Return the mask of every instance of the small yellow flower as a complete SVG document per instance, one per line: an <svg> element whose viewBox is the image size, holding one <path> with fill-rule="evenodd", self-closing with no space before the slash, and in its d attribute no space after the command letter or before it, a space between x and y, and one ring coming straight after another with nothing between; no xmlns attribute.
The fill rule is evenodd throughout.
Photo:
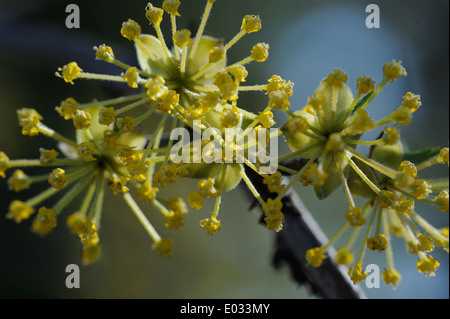
<svg viewBox="0 0 450 319"><path fill-rule="evenodd" d="M178 229L182 226L184 225L184 214L179 211L171 211L170 213L164 216L165 226L168 228Z"/></svg>
<svg viewBox="0 0 450 319"><path fill-rule="evenodd" d="M348 79L348 75L341 70L339 69L334 69L333 72L329 73L328 77L325 80L325 82L332 86L338 87L342 87L347 81Z"/></svg>
<svg viewBox="0 0 450 319"><path fill-rule="evenodd" d="M417 238L419 242L417 245L417 250L423 252L428 252L428 253L433 251L435 247L434 241L432 236L428 235L425 233L421 234L417 237Z"/></svg>
<svg viewBox="0 0 450 319"><path fill-rule="evenodd" d="M243 29L246 33L250 33L259 31L261 28L262 27L260 17L255 15L246 15L243 19L241 27L242 31Z"/></svg>
<svg viewBox="0 0 450 319"><path fill-rule="evenodd" d="M421 106L420 95L417 95L410 92L407 92L403 97L403 101L401 106L406 108L413 112L417 111L417 109Z"/></svg>
<svg viewBox="0 0 450 319"><path fill-rule="evenodd" d="M399 272L395 269L390 270L384 269L382 276L383 279L386 284L392 284L394 289L395 289L397 285L401 279L401 276Z"/></svg>
<svg viewBox="0 0 450 319"><path fill-rule="evenodd" d="M65 82L72 84L74 84L73 81L74 79L78 78L80 74L83 70L78 66L76 62L71 62L61 68L58 68L58 71L62 72L62 74L56 73L56 75L63 78Z"/></svg>
<svg viewBox="0 0 450 319"><path fill-rule="evenodd" d="M201 209L204 201L203 198L198 192L194 191L188 195L188 202L191 207L197 210Z"/></svg>
<svg viewBox="0 0 450 319"><path fill-rule="evenodd" d="M191 38L191 33L189 30L185 29L181 30L178 30L175 34L173 38L174 43L177 47L182 48L188 47L192 44L193 40Z"/></svg>
<svg viewBox="0 0 450 319"><path fill-rule="evenodd" d="M40 164L46 166L52 163L52 162L59 154L58 152L53 149L49 150L43 149L45 148L41 148L39 149L40 155Z"/></svg>
<svg viewBox="0 0 450 319"><path fill-rule="evenodd" d="M125 186L126 184L129 180L129 178L122 176L119 178L115 177L117 176L112 176L109 180L108 185L110 185L111 190L115 196L116 195L119 193L125 193L129 191L129 188Z"/></svg>
<svg viewBox="0 0 450 319"><path fill-rule="evenodd" d="M126 81L129 86L133 88L138 88L139 74L138 69L135 67L129 67L125 73L122 73L122 78L123 76L124 81Z"/></svg>
<svg viewBox="0 0 450 319"><path fill-rule="evenodd" d="M417 267L418 271L424 273L425 275L433 277L435 274L436 269L440 266L440 263L435 259L431 256L428 257L421 260L417 260Z"/></svg>
<svg viewBox="0 0 450 319"><path fill-rule="evenodd" d="M367 275L367 272L361 268L362 266L362 261L358 263L353 267L351 267L348 271L348 275L355 285L356 284L366 279Z"/></svg>
<svg viewBox="0 0 450 319"><path fill-rule="evenodd" d="M99 124L105 125L109 125L115 122L115 119L116 113L114 109L114 107L101 107L99 111L99 115L98 120Z"/></svg>
<svg viewBox="0 0 450 319"><path fill-rule="evenodd" d="M20 223L22 220L26 220L27 219L34 213L35 209L24 202L23 202L19 200L15 200L11 202L9 207L9 211L6 216L7 218L14 219L16 223Z"/></svg>
<svg viewBox="0 0 450 319"><path fill-rule="evenodd" d="M350 207L348 212L345 217L348 221L350 225L355 227L364 225L366 222L366 218L363 217L362 211L360 207L354 206L356 207Z"/></svg>
<svg viewBox="0 0 450 319"><path fill-rule="evenodd" d="M344 248L337 249L335 259L337 264L342 265L347 265L353 262L354 257L352 252L351 252Z"/></svg>
<svg viewBox="0 0 450 319"><path fill-rule="evenodd" d="M269 53L269 45L265 43L258 43L257 45L253 46L251 53L251 57L254 61L259 62L263 62L267 60Z"/></svg>
<svg viewBox="0 0 450 319"><path fill-rule="evenodd" d="M89 128L91 124L90 122L91 118L91 116L89 112L82 110L78 109L77 111L76 109L75 115L73 121L74 126L76 129L80 129Z"/></svg>
<svg viewBox="0 0 450 319"><path fill-rule="evenodd" d="M435 197L435 201L438 206L439 206L438 209L443 212L445 212L449 210L449 191L447 190L443 190L445 191L441 191L439 195Z"/></svg>
<svg viewBox="0 0 450 319"><path fill-rule="evenodd" d="M78 143L78 148L77 148L79 156L87 162L89 162L97 160L93 155L97 154L96 153L96 148L94 143L90 142L83 142L79 144Z"/></svg>
<svg viewBox="0 0 450 319"><path fill-rule="evenodd" d="M141 186L136 189L137 193L141 198L144 201L151 201L155 199L156 197L156 195L159 190L157 187L151 187L150 183L149 181L145 181Z"/></svg>
<svg viewBox="0 0 450 319"><path fill-rule="evenodd" d="M48 181L54 188L58 189L62 189L67 181L68 181L68 179L66 175L64 170L60 168L57 168L53 170L48 179Z"/></svg>
<svg viewBox="0 0 450 319"><path fill-rule="evenodd" d="M145 9L146 11L145 15L149 22L154 24L155 26L159 26L161 23L163 16L164 10L160 8L156 7L155 7L150 3L148 3Z"/></svg>
<svg viewBox="0 0 450 319"><path fill-rule="evenodd" d="M37 126L43 118L42 117L36 110L28 108L24 108L17 110L18 120L19 118L19 124L22 128L22 134L25 135L33 136L38 135L38 131Z"/></svg>
<svg viewBox="0 0 450 319"><path fill-rule="evenodd" d="M136 39L141 33L141 28L139 24L133 20L129 19L128 21L123 23L122 25L121 32L122 36L126 38L131 41L132 40Z"/></svg>
<svg viewBox="0 0 450 319"><path fill-rule="evenodd" d="M173 247L174 245L172 240L170 239L160 239L160 240L156 242L152 245L152 249L156 251L158 255L164 257L168 258L172 257L173 251Z"/></svg>
<svg viewBox="0 0 450 319"><path fill-rule="evenodd" d="M123 118L119 118L117 121L117 126L120 130L122 133L130 132L136 127L134 123L135 118L131 116L127 116Z"/></svg>
<svg viewBox="0 0 450 319"><path fill-rule="evenodd" d="M262 124L264 128L269 128L275 125L275 121L273 119L273 114L272 112L268 110L269 111L264 111L260 113L256 119Z"/></svg>
<svg viewBox="0 0 450 319"><path fill-rule="evenodd" d="M181 4L179 0L164 0L162 7L167 13L175 16L179 16L181 15L177 11L180 5Z"/></svg>
<svg viewBox="0 0 450 319"><path fill-rule="evenodd" d="M75 117L75 113L78 107L79 103L74 99L70 97L60 103L60 106L55 108L55 109L65 120L74 119Z"/></svg>
<svg viewBox="0 0 450 319"><path fill-rule="evenodd" d="M440 151L439 157L438 158L438 162L444 164L446 163L449 167L449 148L442 148Z"/></svg>
<svg viewBox="0 0 450 319"><path fill-rule="evenodd" d="M401 61L397 61L393 60L392 61L385 64L383 68L384 77L388 79L392 82L395 82L396 79L407 75L407 73L403 66L401 65Z"/></svg>
<svg viewBox="0 0 450 319"><path fill-rule="evenodd" d="M182 198L180 197L174 197L170 199L166 206L171 210L177 212L183 213L187 213L188 211L186 204Z"/></svg>
<svg viewBox="0 0 450 319"><path fill-rule="evenodd" d="M28 189L30 184L29 178L22 170L16 169L13 174L8 180L9 189L16 191L14 192L19 192L23 190Z"/></svg>
<svg viewBox="0 0 450 319"><path fill-rule="evenodd" d="M312 248L307 251L306 254L306 258L308 265L315 267L320 267L322 264L324 258L325 260L326 256L325 255L322 247L315 247L317 248Z"/></svg>
<svg viewBox="0 0 450 319"><path fill-rule="evenodd" d="M240 116L238 108L234 106L224 108L220 115L220 122L223 128L231 128L237 126L239 123L241 116Z"/></svg>
<svg viewBox="0 0 450 319"><path fill-rule="evenodd" d="M367 247L372 250L376 250L379 252L383 251L387 249L387 240L385 235L383 234L381 234L374 237L368 238L367 241Z"/></svg>
<svg viewBox="0 0 450 319"><path fill-rule="evenodd" d="M38 214L34 220L32 226L32 228L33 232L39 235L43 236L47 235L57 226L56 215L54 211L45 207L41 207L38 212Z"/></svg>
<svg viewBox="0 0 450 319"><path fill-rule="evenodd" d="M94 47L94 49L96 52L96 58L107 62L111 62L114 58L114 54L112 48L103 44L98 47Z"/></svg>
<svg viewBox="0 0 450 319"><path fill-rule="evenodd" d="M221 60L226 57L226 51L221 47L214 47L210 50L209 55L209 62L211 63L215 63Z"/></svg>
<svg viewBox="0 0 450 319"><path fill-rule="evenodd" d="M393 145L397 143L400 137L400 135L397 129L393 127L387 127L384 131L382 138L384 143L387 145Z"/></svg>
<svg viewBox="0 0 450 319"><path fill-rule="evenodd" d="M270 93L269 98L269 107L278 110L284 110L288 108L291 104L289 100L289 93L284 90L278 90Z"/></svg>
<svg viewBox="0 0 450 319"><path fill-rule="evenodd" d="M3 178L5 178L5 172L9 167L8 163L9 159L9 158L4 152L0 152L0 176Z"/></svg>
<svg viewBox="0 0 450 319"><path fill-rule="evenodd" d="M210 218L200 221L200 224L202 228L206 231L208 235L213 235L220 231L221 227L220 220L217 220L215 217L211 216Z"/></svg>
<svg viewBox="0 0 450 319"><path fill-rule="evenodd" d="M365 76L357 79L357 85L358 93L361 94L367 94L373 92L375 87L375 82L372 78L372 77Z"/></svg>
<svg viewBox="0 0 450 319"><path fill-rule="evenodd" d="M263 183L267 185L270 192L276 193L280 193L285 189L286 185L282 183L283 179L282 178L281 172L277 171L276 172L270 175L266 175L264 178Z"/></svg>
<svg viewBox="0 0 450 319"><path fill-rule="evenodd" d="M266 217L264 218L266 225L269 230L275 230L276 232L281 231L283 227L282 223L284 219L284 216L281 210L283 206L279 198L271 199L273 198L269 198L262 206L262 210L264 211Z"/></svg>
<svg viewBox="0 0 450 319"><path fill-rule="evenodd" d="M199 194L204 198L211 198L216 197L218 193L217 190L214 185L215 185L215 181L211 178L206 178L208 179L203 179L198 182L197 186L199 190Z"/></svg>

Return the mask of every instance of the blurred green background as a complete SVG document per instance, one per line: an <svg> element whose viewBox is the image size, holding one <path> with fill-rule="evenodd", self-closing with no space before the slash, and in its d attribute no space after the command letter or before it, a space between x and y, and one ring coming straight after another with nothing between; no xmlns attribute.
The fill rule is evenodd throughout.
<svg viewBox="0 0 450 319"><path fill-rule="evenodd" d="M250 202L244 193L238 189L224 195L220 216L223 230L214 236L207 236L197 223L209 215L210 207L189 213L184 227L177 231L165 229L160 217L154 210L147 210L149 218L162 235L175 240L175 256L171 259L160 258L150 249L151 241L130 210L111 194L105 202L100 233L103 251L103 258L95 265L81 266L81 289L65 288L65 266L72 263L80 264L80 243L65 227L63 220L50 236L41 239L30 232L30 220L18 225L4 217L0 218L0 298L310 298L309 292L292 281L287 268L275 270L270 266L274 235L258 223L259 209L249 211ZM339 67L349 74L349 84L354 90L358 76L371 75L377 82L381 81L383 64L393 59L402 60L409 75L387 86L368 108L372 116L377 120L399 106L407 90L421 95L422 106L415 115L412 126L400 128L412 151L431 146L448 146L449 127L448 60L448 30L449 4L447 0L419 1L280 0L276 1L238 0L219 0L215 4L206 29L207 34L229 40L238 32L244 14L259 14L264 24L260 32L248 35L230 50L228 57L231 63L247 56L255 43L264 42L271 44L268 62L249 64L248 84L263 84L274 73L295 83L292 101L294 110L302 108L321 80L334 68ZM95 61L93 47L105 43L113 47L116 57L130 64L137 64L133 44L119 35L122 22L132 18L142 25L144 33L155 33L144 17L144 11L147 1L80 1L42 0L0 1L0 149L11 158L37 158L39 147L54 147L53 141L41 136L32 138L21 136L15 111L23 106L36 108L50 127L69 136L74 134L73 127L57 115L53 108L70 95L80 102L111 97L131 93L124 85L81 80L71 86L53 75L57 68L75 60L85 71L115 74L121 71L103 62ZM415 257L406 253L402 241L396 243L395 263L403 278L396 291L382 283L380 289L368 289L361 285L369 298L449 298L448 254L439 252L432 254L442 263L434 278L429 278L417 272ZM341 189L321 203L313 197L311 189L298 187L298 192L329 237L342 226L347 204ZM177 20L178 28L194 28L198 25L206 0L184 0L180 8L181 17ZM0 184L0 211L5 214L12 199L25 199L37 193L38 186L17 194L10 192L3 180ZM416 209L437 227L448 226L448 214L419 205ZM67 29L65 7L71 3L78 3L81 14L81 29ZM262 94L247 94L239 99L240 106L260 111L267 104L267 97ZM381 29L369 29L365 27L366 5L374 3L380 7ZM385 264L385 257L368 251L364 264L377 263L382 271ZM185 198L195 184L188 182L179 186L178 192ZM166 15L162 27L167 36L171 32ZM434 172L448 177L448 168ZM154 5L161 6L162 0L157 0ZM278 124L284 119L277 116Z"/></svg>

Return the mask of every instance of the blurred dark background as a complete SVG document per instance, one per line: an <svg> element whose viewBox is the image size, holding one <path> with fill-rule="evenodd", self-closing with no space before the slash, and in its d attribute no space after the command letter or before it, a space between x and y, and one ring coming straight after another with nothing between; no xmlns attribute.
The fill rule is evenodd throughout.
<svg viewBox="0 0 450 319"><path fill-rule="evenodd" d="M70 234L62 221L50 236L41 238L30 233L31 220L18 224L0 217L0 298L310 298L307 290L299 287L291 280L287 269L275 270L270 265L274 235L258 224L259 210L248 211L250 203L243 192L236 191L224 195L221 211L222 232L208 238L197 222L209 215L208 207L188 214L185 227L177 231L166 230L158 214L150 210L149 217L163 235L172 237L175 242L175 257L168 260L160 258L150 249L151 240L126 206L122 208L119 200L106 201L100 233L104 255L99 263L81 268L81 288L69 290L65 286L65 266L71 263L80 264L80 244L77 238ZM355 90L357 76L370 75L381 82L383 64L393 59L402 60L409 75L387 86L368 108L375 120L381 118L400 105L403 96L408 90L421 95L422 107L414 115L413 125L400 128L412 151L431 146L448 146L449 126L448 62L449 52L448 31L449 5L447 0L419 1L371 1L293 0L263 1L219 0L215 4L206 28L206 34L230 40L239 30L243 16L247 14L259 14L264 24L260 32L248 35L230 50L228 57L231 63L249 55L252 46L260 41L271 44L268 62L249 64L248 84L263 84L273 73L294 82L294 95L291 100L294 110L303 107L322 79L337 66L349 74L349 86ZM72 126L57 115L53 108L70 95L80 102L108 98L131 93L124 85L81 80L73 86L54 76L56 68L75 60L85 71L118 74L122 71L104 62L95 61L93 47L104 43L113 47L116 57L129 64L137 64L133 44L120 35L121 23L131 18L140 23L144 33L155 34L143 15L147 1L84 1L36 0L8 1L0 0L0 149L11 158L37 158L39 147L54 147L53 141L41 136L32 138L21 136L15 111L23 106L36 108L50 127L69 136L75 134ZM415 257L406 253L402 242L398 242L394 259L403 279L396 291L382 282L380 289L364 289L370 298L449 298L448 253L433 253L442 263L434 278L428 278L417 272ZM347 204L339 188L328 200L317 202L310 189L298 188L300 195L329 236L342 226ZM185 1L181 3L178 28L197 28L206 0ZM6 213L11 199L25 199L37 193L38 186L18 194L9 191L4 180L0 185L0 212ZM448 214L419 205L417 210L438 228L448 226ZM259 111L267 104L267 97L262 94L247 94L239 99L240 106ZM371 2L380 7L381 26L378 30L365 27L366 7ZM73 2L80 7L81 29L67 29L65 7ZM383 269L386 259L374 253L366 253L365 264L376 263ZM179 185L179 192L186 197L194 183ZM169 19L166 14L162 26L165 35L170 35ZM330 214L330 207L341 207L340 212ZM448 176L447 168L435 172ZM277 115L278 124L284 119ZM162 6L160 0L153 5Z"/></svg>

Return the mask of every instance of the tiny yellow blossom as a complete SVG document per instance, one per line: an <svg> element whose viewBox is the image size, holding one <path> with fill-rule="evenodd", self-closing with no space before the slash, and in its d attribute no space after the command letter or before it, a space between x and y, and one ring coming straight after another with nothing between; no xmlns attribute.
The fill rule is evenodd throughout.
<svg viewBox="0 0 450 319"><path fill-rule="evenodd" d="M67 181L68 181L68 179L66 175L64 170L60 168L57 168L53 170L48 179L48 181L54 188L58 189L62 189Z"/></svg>
<svg viewBox="0 0 450 319"><path fill-rule="evenodd" d="M337 264L342 265L347 265L353 262L354 257L352 252L351 252L344 248L337 249L335 259Z"/></svg>
<svg viewBox="0 0 450 319"><path fill-rule="evenodd" d="M156 185L159 186L165 187L169 184L171 183L175 183L179 180L178 179L177 175L179 174L176 164L173 163L169 165L164 165L160 166L159 170L154 174L152 182Z"/></svg>
<svg viewBox="0 0 450 319"><path fill-rule="evenodd" d="M98 47L96 47L92 48L96 51L96 58L107 62L111 62L114 58L114 54L112 48L103 44Z"/></svg>
<svg viewBox="0 0 450 319"><path fill-rule="evenodd" d="M381 234L374 237L368 238L367 241L367 247L372 250L376 250L379 252L386 250L388 245L386 236L383 234Z"/></svg>
<svg viewBox="0 0 450 319"><path fill-rule="evenodd" d="M417 245L417 250L423 252L428 252L428 253L433 251L435 247L434 241L432 236L428 235L425 233L421 234L417 237L417 238L419 242Z"/></svg>
<svg viewBox="0 0 450 319"><path fill-rule="evenodd" d="M367 111L363 109L359 109L354 115L354 120L351 127L353 131L360 133L371 130L375 127L375 124Z"/></svg>
<svg viewBox="0 0 450 319"><path fill-rule="evenodd" d="M145 9L146 11L145 15L149 22L154 24L156 27L160 26L163 16L164 10L160 8L156 7L155 7L150 3L148 3Z"/></svg>
<svg viewBox="0 0 450 319"><path fill-rule="evenodd" d="M276 232L281 231L283 227L282 223L284 219L284 216L281 210L283 206L279 198L273 199L269 198L262 206L264 212L266 217L264 218L266 225L269 230L275 230Z"/></svg>
<svg viewBox="0 0 450 319"><path fill-rule="evenodd" d="M70 97L65 100L61 102L59 107L55 107L55 109L65 120L74 119L75 117L75 113L78 107L79 103L74 99Z"/></svg>
<svg viewBox="0 0 450 319"><path fill-rule="evenodd" d="M78 235L81 232L86 219L85 217L78 212L77 212L68 216L66 220L66 223L70 230L74 233Z"/></svg>
<svg viewBox="0 0 450 319"><path fill-rule="evenodd" d="M157 109L163 112L167 112L170 113L173 106L179 102L179 94L175 92L177 91L171 90L170 90L160 98L156 103L156 105Z"/></svg>
<svg viewBox="0 0 450 319"><path fill-rule="evenodd" d="M383 142L387 145L393 145L399 141L400 135L397 129L393 127L388 127L384 130L382 138Z"/></svg>
<svg viewBox="0 0 450 319"><path fill-rule="evenodd" d="M123 23L122 26L121 31L121 35L131 41L132 40L136 39L141 33L141 29L140 25L136 22L130 19L128 21Z"/></svg>
<svg viewBox="0 0 450 319"><path fill-rule="evenodd" d="M83 159L87 162L89 162L97 160L93 155L97 154L96 153L96 148L94 143L85 141L86 142L79 143L77 147L78 153L82 159Z"/></svg>
<svg viewBox="0 0 450 319"><path fill-rule="evenodd" d="M384 77L388 79L392 82L394 82L397 78L402 77L407 75L405 68L401 65L401 61L397 61L393 60L390 62L386 63L383 67L383 69Z"/></svg>
<svg viewBox="0 0 450 319"><path fill-rule="evenodd" d="M355 265L356 266L350 268L348 272L348 275L355 285L356 284L366 279L367 275L367 272L361 268L362 266L362 261L361 261Z"/></svg>
<svg viewBox="0 0 450 319"><path fill-rule="evenodd" d="M332 73L329 73L328 77L324 81L330 85L337 87L341 87L346 83L348 79L348 75L341 70L339 69L334 69Z"/></svg>
<svg viewBox="0 0 450 319"><path fill-rule="evenodd" d="M179 0L164 0L162 7L167 13L176 16L180 16L180 15L177 10L180 5L181 4Z"/></svg>
<svg viewBox="0 0 450 319"><path fill-rule="evenodd" d="M9 159L9 158L4 152L0 152L0 176L3 178L5 178L5 172L9 167L8 163Z"/></svg>
<svg viewBox="0 0 450 319"><path fill-rule="evenodd" d="M210 50L209 55L209 62L211 63L215 63L221 60L226 57L226 52L223 48L219 47L214 47Z"/></svg>
<svg viewBox="0 0 450 319"><path fill-rule="evenodd" d="M130 87L134 88L138 88L138 82L140 78L139 77L139 72L137 68L135 67L129 67L125 73L122 73L122 77L127 83Z"/></svg>
<svg viewBox="0 0 450 319"><path fill-rule="evenodd" d="M168 89L164 86L165 82L164 78L160 75L158 75L154 78L149 78L144 85L147 90L146 91L148 97L154 101L155 101L165 94L166 94L167 90Z"/></svg>
<svg viewBox="0 0 450 319"><path fill-rule="evenodd" d="M440 263L435 259L431 256L427 257L422 260L417 260L417 267L418 271L424 273L425 275L433 277L435 274L436 269L440 266Z"/></svg>
<svg viewBox="0 0 450 319"><path fill-rule="evenodd" d="M449 148L442 148L440 151L439 157L438 158L438 162L440 163L449 165Z"/></svg>
<svg viewBox="0 0 450 319"><path fill-rule="evenodd" d="M270 192L276 193L280 193L285 189L286 185L282 184L283 178L282 180L282 175L280 171L276 171L276 172L270 175L266 175L264 178L263 183L267 185Z"/></svg>
<svg viewBox="0 0 450 319"><path fill-rule="evenodd" d="M361 208L357 206L353 207L350 207L348 212L345 217L351 226L355 227L364 225L366 222L366 218L363 216Z"/></svg>
<svg viewBox="0 0 450 319"><path fill-rule="evenodd" d="M85 247L83 247L82 252L81 259L82 257L82 262L84 265L88 265L95 262L99 260L101 256L101 246L102 245L98 244L96 245Z"/></svg>
<svg viewBox="0 0 450 319"><path fill-rule="evenodd" d="M172 240L170 239L160 239L160 240L156 242L152 245L152 249L156 251L158 255L164 257L168 258L172 257L173 251L173 247L174 245Z"/></svg>
<svg viewBox="0 0 450 319"><path fill-rule="evenodd" d="M114 107L102 107L99 109L98 120L99 124L105 125L109 125L115 122L115 119L116 113L114 109Z"/></svg>
<svg viewBox="0 0 450 319"><path fill-rule="evenodd" d="M208 235L213 235L220 231L221 227L220 220L217 220L215 217L211 216L210 218L200 221L200 224L202 228L206 231Z"/></svg>
<svg viewBox="0 0 450 319"><path fill-rule="evenodd" d="M177 47L182 48L188 47L192 44L193 40L191 38L191 33L189 30L185 29L181 30L178 30L175 34L173 38L174 43Z"/></svg>
<svg viewBox="0 0 450 319"><path fill-rule="evenodd" d="M447 212L449 209L449 191L447 190L443 190L445 191L441 191L439 195L435 197L435 201L438 206L439 206L438 209L443 212Z"/></svg>
<svg viewBox="0 0 450 319"><path fill-rule="evenodd" d="M29 178L22 170L16 169L13 174L8 180L9 189L16 191L14 192L19 192L23 190L28 189L30 184L29 179Z"/></svg>
<svg viewBox="0 0 450 319"><path fill-rule="evenodd" d="M18 118L19 120L19 124L22 128L22 134L25 135L33 136L38 135L38 131L37 126L43 118L42 117L36 110L29 108L22 108L18 110L17 111Z"/></svg>
<svg viewBox="0 0 450 319"><path fill-rule="evenodd" d="M315 247L317 248L312 248L308 250L307 249L306 256L307 264L314 267L320 267L322 264L324 258L325 260L326 256L325 255L322 247Z"/></svg>
<svg viewBox="0 0 450 319"><path fill-rule="evenodd" d="M255 15L246 15L243 19L241 27L246 33L250 33L259 31L261 28L262 27L260 17Z"/></svg>
<svg viewBox="0 0 450 319"><path fill-rule="evenodd" d="M40 164L46 166L50 164L59 154L58 152L53 149L49 150L43 149L45 148L41 148L39 149L40 155Z"/></svg>
<svg viewBox="0 0 450 319"><path fill-rule="evenodd" d="M410 92L407 92L403 97L402 107L404 107L408 109L412 112L415 112L421 106L420 95L417 95Z"/></svg>
<svg viewBox="0 0 450 319"><path fill-rule="evenodd" d="M197 210L201 209L204 201L203 198L198 192L194 191L188 195L188 202L191 207Z"/></svg>
<svg viewBox="0 0 450 319"><path fill-rule="evenodd" d="M278 90L270 93L269 98L269 102L268 106L271 108L278 110L284 110L288 108L291 104L289 100L289 93L284 90Z"/></svg>
<svg viewBox="0 0 450 319"><path fill-rule="evenodd" d="M171 211L170 213L164 216L165 225L167 228L174 229L178 229L182 226L184 225L184 214L178 211Z"/></svg>
<svg viewBox="0 0 450 319"><path fill-rule="evenodd" d="M22 220L26 220L27 219L34 213L35 209L26 203L19 200L15 200L10 203L9 207L9 211L6 216L6 217L10 219L14 219L16 223L20 223Z"/></svg>
<svg viewBox="0 0 450 319"><path fill-rule="evenodd" d="M97 245L99 241L99 239L97 231L98 229L94 222L92 222L91 218L88 217L78 230L78 235L80 239L80 240L84 247L88 247Z"/></svg>
<svg viewBox="0 0 450 319"><path fill-rule="evenodd" d="M197 184L197 186L199 190L199 194L204 198L212 198L216 196L217 196L218 192L214 186L215 185L215 181L211 178L207 178L207 179L200 180Z"/></svg>
<svg viewBox="0 0 450 319"><path fill-rule="evenodd" d="M265 43L258 43L257 45L253 46L251 53L251 57L254 61L259 62L263 62L267 60L269 53L269 45Z"/></svg>
<svg viewBox="0 0 450 319"><path fill-rule="evenodd" d="M403 196L398 199L398 201L395 207L394 208L395 210L402 214L408 215L412 213L413 212L415 207L414 200L415 199L411 198L408 199L404 196Z"/></svg>
<svg viewBox="0 0 450 319"><path fill-rule="evenodd" d="M180 197L172 197L174 198L170 198L170 199L166 206L171 210L174 211L182 213L187 213L188 211L186 204L182 198Z"/></svg>
<svg viewBox="0 0 450 319"><path fill-rule="evenodd" d="M77 111L76 109L75 115L73 121L74 126L76 129L80 129L89 128L91 124L90 122L91 118L91 116L89 112L82 110L78 109Z"/></svg>
<svg viewBox="0 0 450 319"><path fill-rule="evenodd" d="M310 167L305 171L304 175L307 181L317 187L323 186L328 178L328 173L323 170L317 163L314 163L310 165Z"/></svg>
<svg viewBox="0 0 450 319"><path fill-rule="evenodd" d="M155 199L156 197L156 195L159 190L157 187L151 187L150 183L149 181L145 181L142 185L138 187L136 191L143 201L151 201Z"/></svg>
<svg viewBox="0 0 450 319"><path fill-rule="evenodd" d="M132 116L127 116L123 118L119 118L117 121L117 126L120 130L122 133L130 132L136 127L134 123L135 118Z"/></svg>
<svg viewBox="0 0 450 319"><path fill-rule="evenodd" d="M231 128L237 126L241 117L238 108L235 106L230 106L232 107L227 107L223 109L223 110L220 114L220 122L223 128Z"/></svg>
<svg viewBox="0 0 450 319"><path fill-rule="evenodd" d="M430 185L425 181L421 180L416 180L409 186L414 190L410 193L419 200L426 198L431 192L432 194L432 189Z"/></svg>
<svg viewBox="0 0 450 319"><path fill-rule="evenodd" d="M237 100L237 93L238 85L233 79L230 73L229 72L225 70L220 70L222 71L217 72L214 77L214 85L217 86L220 92L221 96L224 101L230 100L232 101Z"/></svg>
<svg viewBox="0 0 450 319"><path fill-rule="evenodd" d="M33 232L39 235L43 236L48 234L57 226L56 215L54 211L45 207L41 207L38 212L38 214L34 220L32 226L32 228Z"/></svg>
<svg viewBox="0 0 450 319"><path fill-rule="evenodd" d="M124 185L129 181L129 178L122 176L119 178L115 177L117 176L112 176L109 180L108 184L110 187L114 195L116 195L119 193L125 193L129 191L129 188Z"/></svg>
<svg viewBox="0 0 450 319"><path fill-rule="evenodd" d="M390 271L386 269L383 270L382 277L383 279L386 284L392 284L394 289L395 289L397 285L401 279L401 276L399 272L395 269L393 269Z"/></svg>
<svg viewBox="0 0 450 319"><path fill-rule="evenodd" d="M230 73L234 78L236 83L245 82L246 77L248 76L248 72L245 67L241 65L236 65L238 66L232 66L227 68L226 71Z"/></svg>
<svg viewBox="0 0 450 319"><path fill-rule="evenodd" d="M56 73L56 75L63 78L65 82L72 84L74 84L73 81L74 79L78 78L80 74L83 70L78 66L76 62L71 62L61 68L58 68L58 71L62 72L62 76L58 73Z"/></svg>
<svg viewBox="0 0 450 319"><path fill-rule="evenodd" d="M373 92L375 87L375 82L372 78L372 77L365 76L357 79L357 85L358 93L361 94L367 94Z"/></svg>
<svg viewBox="0 0 450 319"><path fill-rule="evenodd" d="M269 111L264 111L259 114L256 119L262 124L264 128L269 128L275 125L275 121L273 119L273 114L272 112L268 110Z"/></svg>

